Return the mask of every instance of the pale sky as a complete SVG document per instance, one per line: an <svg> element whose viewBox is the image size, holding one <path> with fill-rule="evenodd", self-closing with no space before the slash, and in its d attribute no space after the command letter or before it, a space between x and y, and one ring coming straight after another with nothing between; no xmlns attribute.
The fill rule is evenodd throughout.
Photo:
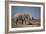
<svg viewBox="0 0 46 34"><path fill-rule="evenodd" d="M12 6L12 19L16 13L24 13L28 14L36 19L40 19L40 9L41 11L40 7L32 7L20 6Z"/></svg>

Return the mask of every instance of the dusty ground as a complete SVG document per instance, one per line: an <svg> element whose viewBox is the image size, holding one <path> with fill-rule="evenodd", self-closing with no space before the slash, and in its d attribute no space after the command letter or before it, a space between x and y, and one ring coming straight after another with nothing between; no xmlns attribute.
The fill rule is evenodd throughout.
<svg viewBox="0 0 46 34"><path fill-rule="evenodd" d="M20 24L12 23L12 27L14 28L18 28L21 27L19 28L26 27L36 27L40 26L40 20L35 20L37 19L31 21L32 24Z"/></svg>

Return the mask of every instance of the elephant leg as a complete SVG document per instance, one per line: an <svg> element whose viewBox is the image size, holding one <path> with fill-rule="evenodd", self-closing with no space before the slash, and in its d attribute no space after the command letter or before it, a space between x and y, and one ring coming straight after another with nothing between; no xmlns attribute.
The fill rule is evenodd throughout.
<svg viewBox="0 0 46 34"><path fill-rule="evenodd" d="M16 23L17 25L18 20L17 18Z"/></svg>
<svg viewBox="0 0 46 34"><path fill-rule="evenodd" d="M22 19L22 23L23 25L23 21Z"/></svg>

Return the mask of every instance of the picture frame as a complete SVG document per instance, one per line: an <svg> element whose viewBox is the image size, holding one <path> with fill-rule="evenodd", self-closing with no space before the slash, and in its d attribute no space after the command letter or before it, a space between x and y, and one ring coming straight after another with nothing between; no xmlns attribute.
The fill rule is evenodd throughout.
<svg viewBox="0 0 46 34"><path fill-rule="evenodd" d="M39 3L33 2L29 2L17 1L5 1L5 32L8 33L16 33L29 32L33 32L44 31L45 29L45 3ZM40 17L41 20L41 27L34 27L22 28L12 28L11 25L11 6L27 6L36 7L40 7L41 9L41 16L40 14L41 18Z"/></svg>

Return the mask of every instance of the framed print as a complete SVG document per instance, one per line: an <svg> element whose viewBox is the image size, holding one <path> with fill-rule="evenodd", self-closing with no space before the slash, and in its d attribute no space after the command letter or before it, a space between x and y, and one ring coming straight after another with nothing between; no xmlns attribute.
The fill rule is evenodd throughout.
<svg viewBox="0 0 46 34"><path fill-rule="evenodd" d="M5 4L6 5L5 8L6 8L5 11L6 11L5 14L6 18L5 16L6 19L5 20L6 24L5 22L6 27L5 25L6 30L5 28L6 32L14 32L18 33L19 31L19 33L24 32L31 32L44 31L45 29L45 4L43 3L30 2L26 2L14 1L6 1Z"/></svg>

